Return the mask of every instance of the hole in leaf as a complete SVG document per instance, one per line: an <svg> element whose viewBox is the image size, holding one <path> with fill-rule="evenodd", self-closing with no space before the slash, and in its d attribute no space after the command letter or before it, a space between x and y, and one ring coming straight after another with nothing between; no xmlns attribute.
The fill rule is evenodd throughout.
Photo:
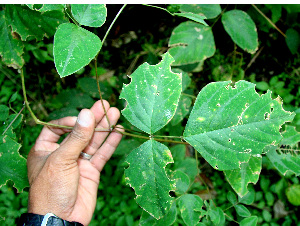
<svg viewBox="0 0 300 226"><path fill-rule="evenodd" d="M264 115L264 119L267 120L271 119L270 118L270 113L266 112Z"/></svg>
<svg viewBox="0 0 300 226"><path fill-rule="evenodd" d="M270 112L272 113L274 109L275 108L271 107Z"/></svg>
<svg viewBox="0 0 300 226"><path fill-rule="evenodd" d="M216 106L220 107L221 105L218 103Z"/></svg>
<svg viewBox="0 0 300 226"><path fill-rule="evenodd" d="M231 141L230 137L228 141L231 142Z"/></svg>

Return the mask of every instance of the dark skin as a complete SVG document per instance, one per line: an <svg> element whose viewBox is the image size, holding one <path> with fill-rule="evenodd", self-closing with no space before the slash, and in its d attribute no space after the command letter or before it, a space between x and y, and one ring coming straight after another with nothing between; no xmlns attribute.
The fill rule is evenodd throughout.
<svg viewBox="0 0 300 226"><path fill-rule="evenodd" d="M37 139L35 144L30 151L27 161L28 169L28 175L30 186L28 212L43 215L50 212L65 220L79 222L85 225L89 224L95 209L98 189L100 178L100 174L104 166L114 152L122 137L121 133L115 132L110 133L106 132L94 132L94 127L99 128L108 129L109 125L105 116L101 101L97 101L90 109L83 109L80 113L78 117L67 117L53 121L50 123L74 127L72 131L65 129L50 127L45 126ZM109 103L104 101L105 108L111 125L115 125L120 117L120 113L118 109L113 107L109 107ZM89 161L79 157L82 151L93 156ZM63 134L70 132L70 133L60 144L56 143Z"/></svg>

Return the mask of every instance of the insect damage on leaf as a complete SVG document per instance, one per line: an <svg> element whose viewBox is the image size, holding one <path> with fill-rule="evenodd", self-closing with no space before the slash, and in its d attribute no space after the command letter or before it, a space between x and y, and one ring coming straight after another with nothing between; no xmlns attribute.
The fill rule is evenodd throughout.
<svg viewBox="0 0 300 226"><path fill-rule="evenodd" d="M122 113L129 122L140 129L149 134L153 134L166 125L173 117L176 111L178 104L182 88L182 74L172 73L170 65L174 61L170 53L165 53L162 60L159 64L153 66L146 63L143 64L130 76L132 80L129 84L123 86L120 98L127 100L126 108L122 110Z"/></svg>
<svg viewBox="0 0 300 226"><path fill-rule="evenodd" d="M230 170L240 168L240 164L249 161L250 156L254 156L261 153L265 146L274 143L278 143L282 138L279 130L284 122L293 120L294 114L284 111L281 104L271 98L271 93L270 91L260 96L255 90L255 84L244 81L239 81L232 87L229 80L224 82L219 82L211 83L202 89L197 98L184 132L184 139L189 143L215 168L221 170Z"/></svg>
<svg viewBox="0 0 300 226"><path fill-rule="evenodd" d="M125 178L127 183L135 190L137 203L146 211L151 215L157 219L159 219L165 215L171 207L173 199L168 193L175 190L175 181L170 180L165 171L166 164L173 163L173 159L170 150L164 145L151 139L132 151L127 157L126 162L130 165L125 171Z"/></svg>

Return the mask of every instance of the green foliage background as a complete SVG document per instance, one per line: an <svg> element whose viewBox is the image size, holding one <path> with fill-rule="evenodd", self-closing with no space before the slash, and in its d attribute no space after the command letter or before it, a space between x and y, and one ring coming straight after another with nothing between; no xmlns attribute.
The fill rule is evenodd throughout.
<svg viewBox="0 0 300 226"><path fill-rule="evenodd" d="M280 95L283 101L283 109L296 112L295 120L288 125L296 127L295 137L300 129L300 113L299 102L300 94L299 19L300 7L287 5L261 5L257 6L287 37L282 36L252 5L222 5L205 20L211 28L207 28L199 24L197 28L209 33L215 40L207 39L207 47L215 44L215 48L207 49L203 56L198 55L197 61L176 67L185 71L187 76L183 90L187 95L181 101L187 104L182 109L182 119L172 121L157 134L177 136L182 134L194 98L188 96L196 96L200 90L210 82L231 80L235 82L243 79L256 84L256 90L261 94L271 89L273 99ZM32 11L26 6L14 6L1 5L1 18L6 18L0 22L1 35L10 34L8 38L17 45L17 56L11 56L10 48L0 50L3 59L0 65L0 104L9 107L9 117L6 126L23 107L23 101L20 78L17 69L25 65L25 79L29 101L33 110L40 120L47 121L69 115L77 115L82 108L90 108L99 97L95 80L95 65L91 63L71 76L61 78L54 67L53 44L54 27L45 32L30 30L23 36L19 36L17 32L23 28L22 23L18 23L5 33L6 25L22 11L25 14ZM175 162L166 167L174 170L180 168L179 172L189 172L186 181L195 180L191 187L184 189L184 182L177 192L183 194L188 190L202 199L210 214L202 220L202 224L220 223L223 219L217 219L219 208L225 211L227 223L232 225L232 220L242 222L243 217L256 216L259 218L246 218L262 225L300 225L296 214L299 209L299 177L283 168L279 173L265 155L262 156L262 172L256 185L251 184L247 187L250 191L244 198L239 198L227 182L222 172L214 170L203 158L199 158L200 175L195 168L194 150L189 147L171 145L170 149ZM176 36L181 31L177 26L183 22L193 24L184 17L173 17L162 10L140 5L128 5L114 25L106 40L98 57L97 71L100 76L103 98L120 109L124 109L125 101L119 98L123 83L128 84L131 80L126 76L133 73L138 66L145 62L152 66L161 60L161 54L168 50L168 45L176 45ZM133 140L126 137L102 173L96 210L91 225L138 225L140 218L146 221L149 217L146 212L142 212L135 200L135 192L126 183L124 173L124 160L131 150L142 143L141 139ZM256 25L258 37L258 50L247 51L247 48L234 43L218 13L231 11L237 12L244 11L250 16ZM22 212L26 212L28 187L21 194L13 187L13 183L9 182L0 188L0 224L13 225ZM42 127L36 126L26 109L22 113L24 119L13 127L16 139L22 146L19 152L25 159ZM101 28L83 27L102 38L120 8L118 5L107 5L108 18ZM288 135L281 143L284 154L291 153L292 157L299 159L299 136L296 140L293 147L288 146L291 142ZM58 8L54 18L62 23L68 21L62 8ZM46 19L48 8L35 5L30 7L35 10L37 16L40 10ZM181 217L182 211L177 207L177 218L173 225L181 225L185 222ZM161 5L172 13L178 13L179 5ZM133 127L121 116L120 122L127 128ZM179 55L174 65L182 60ZM212 199L218 208L213 209ZM6 110L1 108L1 118ZM198 40L194 39L187 39L190 43ZM8 37L0 37L2 41ZM10 59L17 59L14 63Z"/></svg>

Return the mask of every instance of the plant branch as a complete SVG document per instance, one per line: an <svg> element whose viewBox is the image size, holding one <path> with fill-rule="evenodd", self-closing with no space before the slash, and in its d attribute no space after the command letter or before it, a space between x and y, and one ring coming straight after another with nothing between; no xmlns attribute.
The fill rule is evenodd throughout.
<svg viewBox="0 0 300 226"><path fill-rule="evenodd" d="M70 15L67 10L67 7L65 7L65 11L69 18L79 27L80 27L80 24L74 19L76 18L72 18L74 17Z"/></svg>
<svg viewBox="0 0 300 226"><path fill-rule="evenodd" d="M106 33L102 41L102 43L104 43L107 37L107 36L115 22L123 10L126 6L128 4L124 4L115 17L111 24L106 32ZM101 48L99 51L100 53Z"/></svg>
<svg viewBox="0 0 300 226"><path fill-rule="evenodd" d="M7 130L11 127L14 122L18 117L24 109L25 107L25 103L24 101L24 105L17 115L15 117L4 131L2 134L3 136L5 134Z"/></svg>
<svg viewBox="0 0 300 226"><path fill-rule="evenodd" d="M99 77L97 71L97 59L98 55L101 50L102 46L101 46L98 53L95 58L95 66L96 78L97 86L101 102L102 106L104 110L104 113L108 123L110 130L112 129L111 126L107 113L106 108L105 108L102 96L101 89L99 83ZM102 41L102 45L105 41L107 36L115 22L123 10L125 8L126 4L124 4L117 14L112 22L109 27L105 34L105 35Z"/></svg>
<svg viewBox="0 0 300 226"><path fill-rule="evenodd" d="M103 98L102 99L102 94L99 82L99 76L97 72L97 58L95 58L95 68L96 78L97 86L101 102L102 106L104 110L104 113L108 123L109 127L110 129L111 127L110 120L109 120L106 109L104 105Z"/></svg>
<svg viewBox="0 0 300 226"><path fill-rule="evenodd" d="M44 122L39 120L35 115L29 105L29 103L27 99L26 92L25 84L24 79L23 69L21 69L21 77L22 85L24 100L26 106L31 116L34 120L36 124L40 124L41 125L54 127L59 128L67 129L72 130L73 128L74 127L60 125ZM125 132L118 130L114 130L115 132L122 133L120 134L139 138L146 139L148 140L153 139L157 141L164 142L180 144L188 144L187 142L177 141L166 139L161 139L150 137L139 135L134 134ZM106 129L95 128L94 132L112 132L112 128Z"/></svg>
<svg viewBox="0 0 300 226"><path fill-rule="evenodd" d="M286 36L273 22L260 10L255 6L257 5L252 4L253 7L267 20L281 35L283 35L284 38L286 38Z"/></svg>
<svg viewBox="0 0 300 226"><path fill-rule="evenodd" d="M142 5L155 8L163 10L169 13L170 15L175 16L175 15L167 10L167 9L152 5L144 4L142 4Z"/></svg>

